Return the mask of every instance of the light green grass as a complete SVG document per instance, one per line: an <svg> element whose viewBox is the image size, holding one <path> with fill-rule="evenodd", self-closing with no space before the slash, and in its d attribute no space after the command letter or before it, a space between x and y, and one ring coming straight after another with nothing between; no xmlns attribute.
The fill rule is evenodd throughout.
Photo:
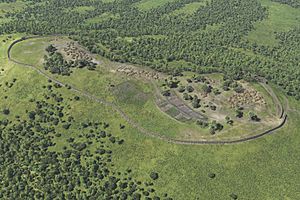
<svg viewBox="0 0 300 200"><path fill-rule="evenodd" d="M179 9L172 12L172 14L176 15L185 14L192 14L196 12L199 8L206 5L206 2L204 1L200 1L202 2L195 2L187 4L183 7Z"/></svg>
<svg viewBox="0 0 300 200"><path fill-rule="evenodd" d="M251 41L263 45L276 45L277 41L275 37L275 32L284 32L292 29L296 27L300 27L300 9L293 8L287 5L274 2L267 0L260 0L263 6L264 6L268 9L269 15L267 18L262 21L255 24L255 30L250 32L246 38Z"/></svg>
<svg viewBox="0 0 300 200"><path fill-rule="evenodd" d="M186 200L203 199L223 200L230 199L229 194L234 193L238 194L238 199L251 200L296 199L300 198L299 166L300 144L300 113L290 111L287 126L275 133L257 140L236 145L213 145L191 146L170 144L156 139L145 136L131 127L117 114L111 111L111 109L87 99L83 98L78 102L71 102L72 109L71 113L79 122L90 120L104 120L111 123L109 131L125 139L124 145L113 147L113 155L115 168L119 170L130 168L134 171L133 177L149 182L149 172L157 171L160 177L155 183L155 189L162 193L167 193L174 199ZM5 57L8 44L1 44L0 48L1 56L1 66L5 68L5 73L0 79L1 83L17 78L17 83L12 89L8 91L9 101L3 101L4 93L0 93L0 107L10 105L13 114L17 113L24 114L24 109L28 106L27 99L34 97L38 98L43 91L40 86L46 84L47 80L34 71L11 63ZM300 110L300 103L289 97L290 107ZM63 140L55 140L57 147L53 150L58 150L67 143ZM69 98L75 94L63 88L60 93ZM69 134L77 139L79 131L74 128ZM209 172L217 173L215 179L208 179ZM118 128L120 123L125 124L126 128L122 131ZM17 92L22 92L26 97L20 99ZM96 148L98 144L94 143L90 148ZM283 97L281 91L275 90L279 95ZM68 138L67 132L62 138ZM166 130L173 128L166 126Z"/></svg>
<svg viewBox="0 0 300 200"><path fill-rule="evenodd" d="M127 114L132 119L145 129L160 135L164 135L172 138L181 139L218 139L216 140L238 138L242 135L253 135L266 129L269 128L263 124L259 126L245 125L241 126L237 125L232 127L229 126L225 127L227 129L216 135L210 135L207 129L203 129L194 123L184 123L172 118L166 113L164 113L156 106L153 94L155 90L152 85L148 82L132 79L123 75L114 73L111 72L111 67L115 64L105 59L98 57L103 61L101 65L97 67L95 71L90 71L86 69L74 69L71 76L64 76L48 74L56 79L80 89L100 98L102 98L109 102L113 102ZM52 43L51 38L43 38L23 41L15 46L12 51L12 56L17 60L36 65L42 69L43 57L45 53L44 48ZM221 74L211 74L210 78L221 78ZM187 63L173 63L177 65L179 64L183 65ZM195 73L190 72L190 76ZM111 85L115 85L115 87L111 87Z"/></svg>
<svg viewBox="0 0 300 200"><path fill-rule="evenodd" d="M165 5L167 3L175 1L176 0L143 0L141 1L136 4L135 4L138 9L143 11L147 11L158 7L161 6Z"/></svg>

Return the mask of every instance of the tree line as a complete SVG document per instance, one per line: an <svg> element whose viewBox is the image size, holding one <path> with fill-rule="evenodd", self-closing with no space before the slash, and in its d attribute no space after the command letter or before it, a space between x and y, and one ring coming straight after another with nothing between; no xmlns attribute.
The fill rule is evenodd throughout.
<svg viewBox="0 0 300 200"><path fill-rule="evenodd" d="M300 74L298 57L299 49L299 30L295 29L285 33L276 33L280 45L274 47L261 45L249 41L244 38L254 28L254 24L268 17L268 11L256 0L234 0L230 1L222 0L213 0L200 7L195 13L174 15L173 11L182 8L189 3L196 2L196 0L179 0L171 2L157 8L144 11L140 10L135 6L138 0L128 0L108 3L100 1L78 0L49 1L43 0L44 4L31 3L22 11L10 14L13 20L0 26L2 33L24 32L34 34L51 34L55 33L66 34L86 47L91 51L118 62L129 62L134 64L145 65L157 70L170 73L175 73L179 71L194 71L200 73L221 72L235 80L244 79L251 81L255 80L255 76L262 76L275 83L295 98L300 99L299 77L295 75ZM105 13L112 13L120 17L105 19L91 23L87 23L88 19L100 16ZM86 12L69 11L80 6L89 6L94 8ZM185 62L181 67L174 67L173 62ZM298 2L285 0L281 2Z"/></svg>

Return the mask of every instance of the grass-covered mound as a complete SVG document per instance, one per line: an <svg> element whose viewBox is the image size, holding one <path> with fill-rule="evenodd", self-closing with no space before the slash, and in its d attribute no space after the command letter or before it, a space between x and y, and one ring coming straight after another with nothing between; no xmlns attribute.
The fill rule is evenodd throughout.
<svg viewBox="0 0 300 200"><path fill-rule="evenodd" d="M200 75L191 72L169 76L163 73L158 73L148 69L109 61L90 53L82 48L79 44L64 37L53 37L31 38L15 44L11 50L11 55L14 60L21 61L34 66L48 77L54 77L57 81L91 96L101 98L114 109L126 115L122 116L146 134L167 139L176 139L188 141L231 141L258 135L280 125L284 119L280 115L282 104L275 99L264 87L268 87L272 91L271 87L264 83L251 83L241 80L237 81L227 78L220 74ZM85 68L79 65L82 60L93 64L92 71L89 65ZM35 55L33 60L26 61L26 56Z"/></svg>

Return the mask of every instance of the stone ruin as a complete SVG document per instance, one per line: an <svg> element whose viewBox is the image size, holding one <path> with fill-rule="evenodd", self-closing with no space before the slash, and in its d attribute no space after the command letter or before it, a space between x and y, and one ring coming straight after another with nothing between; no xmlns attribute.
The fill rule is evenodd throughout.
<svg viewBox="0 0 300 200"><path fill-rule="evenodd" d="M230 104L232 108L239 107L239 106L252 105L254 104L259 105L265 105L266 103L263 97L258 91L251 89L246 89L243 93L239 93L233 94L233 95L229 97L228 101Z"/></svg>
<svg viewBox="0 0 300 200"><path fill-rule="evenodd" d="M143 69L139 69L131 66L126 65L122 65L118 67L116 71L127 75L128 76L143 78L145 78L149 80L156 80L160 79L160 77L159 73L152 71L148 71Z"/></svg>
<svg viewBox="0 0 300 200"><path fill-rule="evenodd" d="M79 48L75 45L75 42L68 42L64 48L63 49L65 52L67 57L68 57L72 60L83 60L92 61L93 59L87 52Z"/></svg>

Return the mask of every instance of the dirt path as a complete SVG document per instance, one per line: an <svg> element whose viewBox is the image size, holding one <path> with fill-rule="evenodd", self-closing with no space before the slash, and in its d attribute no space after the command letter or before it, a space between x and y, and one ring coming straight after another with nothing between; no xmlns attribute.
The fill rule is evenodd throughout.
<svg viewBox="0 0 300 200"><path fill-rule="evenodd" d="M224 141L218 140L178 140L166 137L156 133L146 130L141 126L134 121L116 105L114 103L108 102L103 99L97 97L87 92L74 87L70 84L64 83L56 79L49 75L45 72L37 67L36 66L21 62L16 60L11 57L11 50L16 44L25 40L36 38L40 38L58 36L63 36L61 35L54 35L50 36L40 36L24 37L20 39L14 41L9 47L7 51L7 56L9 60L14 63L31 69L37 72L41 75L55 83L56 83L63 87L70 86L71 88L70 90L95 102L111 107L113 111L119 113L123 119L127 121L127 123L140 132L150 137L156 138L170 143L177 144L191 145L210 144L233 144L240 143L253 140L275 132L277 130L284 126L287 120L287 115L282 107L283 113L281 119L282 119L281 123L277 126L271 129L259 134L248 137L243 138L234 140L222 140ZM274 92L275 97L278 99Z"/></svg>
<svg viewBox="0 0 300 200"><path fill-rule="evenodd" d="M272 98L274 102L276 105L277 110L277 114L280 118L280 119L282 118L284 114L284 110L289 110L288 109L288 105L285 106L285 109L284 109L282 104L281 103L279 99L270 86L268 85L266 80L264 78L263 81L260 82L260 85L264 86L263 87L269 94Z"/></svg>

